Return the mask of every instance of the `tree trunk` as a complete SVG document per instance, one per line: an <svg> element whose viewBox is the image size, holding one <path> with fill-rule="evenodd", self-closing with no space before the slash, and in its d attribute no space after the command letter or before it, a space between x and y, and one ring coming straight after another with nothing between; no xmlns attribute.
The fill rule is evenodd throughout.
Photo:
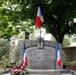
<svg viewBox="0 0 76 75"><path fill-rule="evenodd" d="M57 40L56 41L62 44L63 43L64 35L61 35L53 37Z"/></svg>

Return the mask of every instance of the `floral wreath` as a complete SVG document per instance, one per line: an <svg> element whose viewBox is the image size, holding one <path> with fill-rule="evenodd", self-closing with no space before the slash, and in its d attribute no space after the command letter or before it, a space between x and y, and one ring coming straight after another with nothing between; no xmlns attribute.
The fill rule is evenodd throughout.
<svg viewBox="0 0 76 75"><path fill-rule="evenodd" d="M23 75L27 74L28 75L28 71L26 70L26 66L22 66L20 63L20 65L16 65L10 70L10 74L13 75Z"/></svg>

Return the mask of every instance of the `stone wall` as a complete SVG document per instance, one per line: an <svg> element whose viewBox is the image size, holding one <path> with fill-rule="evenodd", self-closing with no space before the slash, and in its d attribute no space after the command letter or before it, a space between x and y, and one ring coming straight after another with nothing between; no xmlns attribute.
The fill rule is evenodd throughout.
<svg viewBox="0 0 76 75"><path fill-rule="evenodd" d="M64 52L66 56L66 61L71 61L69 62L74 61L76 61L76 47L65 47L67 48L63 48Z"/></svg>

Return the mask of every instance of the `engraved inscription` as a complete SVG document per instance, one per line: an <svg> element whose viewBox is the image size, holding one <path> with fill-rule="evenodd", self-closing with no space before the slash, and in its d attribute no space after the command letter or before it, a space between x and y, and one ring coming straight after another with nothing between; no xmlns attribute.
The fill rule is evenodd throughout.
<svg viewBox="0 0 76 75"><path fill-rule="evenodd" d="M30 50L32 51L28 53L28 59L34 61L41 61L54 60L55 58L55 52L51 50L42 50L38 49L40 50Z"/></svg>
<svg viewBox="0 0 76 75"><path fill-rule="evenodd" d="M39 69L50 68L48 69L54 68L55 55L56 55L55 53L55 49L50 47L51 48L46 47L42 49L39 49L34 47L33 49L33 47L27 50L28 63L31 63L27 66L34 69Z"/></svg>

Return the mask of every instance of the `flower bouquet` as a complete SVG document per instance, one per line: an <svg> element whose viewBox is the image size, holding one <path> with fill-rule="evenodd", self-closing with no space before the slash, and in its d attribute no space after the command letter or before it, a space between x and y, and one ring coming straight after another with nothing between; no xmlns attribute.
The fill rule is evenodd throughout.
<svg viewBox="0 0 76 75"><path fill-rule="evenodd" d="M11 70L10 74L13 75L25 75L25 71L21 70L14 70L16 71Z"/></svg>
<svg viewBox="0 0 76 75"><path fill-rule="evenodd" d="M13 75L28 75L28 71L24 69L26 68L24 67L14 66L13 69L10 70L10 74Z"/></svg>

